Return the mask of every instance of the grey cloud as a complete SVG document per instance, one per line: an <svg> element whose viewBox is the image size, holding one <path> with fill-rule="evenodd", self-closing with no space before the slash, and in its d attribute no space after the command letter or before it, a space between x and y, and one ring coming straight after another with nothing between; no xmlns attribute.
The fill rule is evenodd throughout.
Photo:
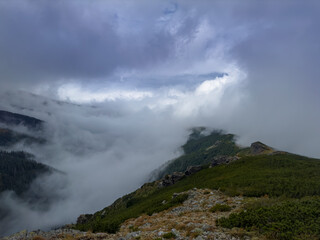
<svg viewBox="0 0 320 240"><path fill-rule="evenodd" d="M319 68L316 66L320 59L320 32L317 26L319 20L319 2L313 0L307 4L299 2L288 2L284 4L277 2L266 3L264 9L259 11L259 17L261 24L254 27L254 34L236 46L232 50L233 55L237 60L240 67L246 71L248 75L247 79L248 83L246 87L247 100L243 102L243 113L239 122L244 126L241 135L252 135L251 140L259 137L271 144L275 144L280 148L307 155L320 156L315 147L320 132L317 123L320 118L320 111L319 106L320 98L317 92L320 87L319 74ZM251 13L243 17L250 18Z"/></svg>
<svg viewBox="0 0 320 240"><path fill-rule="evenodd" d="M114 14L108 9L113 6L111 2L107 3L95 2L96 6L89 1L73 2L57 1L53 2L49 1L12 1L8 2L2 1L0 11L0 66L2 83L27 83L23 85L28 87L28 83L36 83L50 81L57 82L70 79L76 79L84 82L107 77L118 69L133 69L146 68L165 61L175 52L176 38L188 38L190 33L197 27L197 19L191 20L187 16L179 32L173 34L168 31L165 26L156 27L159 18L163 15L163 11L153 11L155 16L139 16L142 12L147 13L147 9L142 3L132 6L134 10L128 10L124 5L123 10L115 10ZM129 1L123 4L130 6Z"/></svg>

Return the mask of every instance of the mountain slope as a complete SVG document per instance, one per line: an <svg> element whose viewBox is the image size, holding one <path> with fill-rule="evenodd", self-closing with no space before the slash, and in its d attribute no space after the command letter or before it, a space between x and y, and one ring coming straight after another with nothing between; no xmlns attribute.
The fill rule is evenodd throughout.
<svg viewBox="0 0 320 240"><path fill-rule="evenodd" d="M21 151L8 151L9 147L19 143L28 144L44 144L46 140L37 136L32 136L31 134L42 129L44 122L41 120L31 117L15 113L4 111L0 111L0 121L6 128L0 128L0 146L2 150L0 153L0 192L7 190L13 190L17 195L21 195L23 192L27 191L33 181L42 174L51 172L53 169L43 164L36 162L31 154ZM28 134L17 132L9 128L19 127L17 126L23 126L29 129Z"/></svg>
<svg viewBox="0 0 320 240"><path fill-rule="evenodd" d="M0 128L0 146L3 147L9 147L20 142L22 142L28 145L31 144L41 144L45 143L45 139L37 137L34 137L27 134L21 133L16 132L7 128Z"/></svg>
<svg viewBox="0 0 320 240"><path fill-rule="evenodd" d="M235 142L235 136L232 134L227 134L220 130L213 130L210 134L206 135L203 133L207 130L203 128L193 128L188 140L182 147L184 154L180 157L172 160L167 163L163 166L156 170L151 174L153 180L162 178L166 175L175 172L182 172L186 171L189 166L203 165L209 163L213 161L214 157L221 156L233 156L242 150Z"/></svg>
<svg viewBox="0 0 320 240"><path fill-rule="evenodd" d="M118 230L121 224L126 220L130 218L134 218L144 214L150 215L181 204L187 196L180 195L178 199L176 193L183 192L195 188L220 190L231 196L240 195L247 197L255 197L259 198L265 196L277 199L278 197L290 199L293 198L302 198L308 196L320 196L320 161L318 160L283 152L276 152L271 148L259 142L255 142L252 146L239 153L241 158L228 164L223 164L209 168L208 166L198 172L188 176L184 176L181 180L170 186L162 188L159 181L146 184L136 191L119 199L112 205L92 215L82 215L78 220L76 228L82 230L114 232ZM199 146L202 152L205 152L208 146L203 147ZM261 147L258 153L256 150ZM276 200L280 202L283 200Z"/></svg>
<svg viewBox="0 0 320 240"><path fill-rule="evenodd" d="M31 130L37 130L41 129L44 123L42 120L32 117L16 113L8 112L9 111L0 110L0 123L2 123L9 126L14 126L21 125L26 127Z"/></svg>
<svg viewBox="0 0 320 240"><path fill-rule="evenodd" d="M42 174L51 172L53 169L43 164L37 162L33 160L32 155L28 154L24 152L10 152L0 151L0 192L7 191L5 190L10 190L14 191L17 195L21 195L23 192L27 191L30 185L36 178Z"/></svg>

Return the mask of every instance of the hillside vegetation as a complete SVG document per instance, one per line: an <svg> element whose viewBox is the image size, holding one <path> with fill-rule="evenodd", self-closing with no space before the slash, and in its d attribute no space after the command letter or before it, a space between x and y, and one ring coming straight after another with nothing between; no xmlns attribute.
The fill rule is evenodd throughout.
<svg viewBox="0 0 320 240"><path fill-rule="evenodd" d="M15 192L15 193L19 195L28 190L29 187L33 180L40 175L52 171L52 169L45 165L37 162L32 159L32 155L24 152L10 152L0 151L0 192L7 190L11 190Z"/></svg>
<svg viewBox="0 0 320 240"><path fill-rule="evenodd" d="M96 213L81 224L77 224L76 228L83 230L102 231L113 232L117 230L122 222L129 218L137 217L144 213L151 215L152 213L161 211L172 206L179 204L180 201L175 201L172 197L174 193L182 192L194 188L200 188L219 189L232 196L241 194L248 197L256 197L267 196L272 197L295 198L299 199L308 196L320 195L320 161L318 160L286 153L279 153L277 154L250 156L244 156L241 159L227 165L222 165L211 168L207 168L195 174L185 178L173 185L165 188L158 188L156 182L144 186L143 188L118 200L113 205L102 210ZM230 220L227 226L231 227L240 225ZM149 190L142 191L144 187ZM143 192L143 194L138 194L138 192Z"/></svg>
<svg viewBox="0 0 320 240"><path fill-rule="evenodd" d="M226 134L220 130L216 130L207 135L204 135L205 128L194 128L191 133L187 142L182 147L184 153L180 158L174 159L170 161L163 167L153 173L155 176L152 177L155 179L161 179L166 175L175 172L183 172L190 166L202 165L210 163L214 157L223 155L226 156L233 156L242 150L235 142L235 136L232 134Z"/></svg>
<svg viewBox="0 0 320 240"><path fill-rule="evenodd" d="M28 144L45 144L46 140L38 136L42 128L44 123L43 121L32 117L0 110L0 123L5 126L0 128L0 182L0 193L7 190L12 190L19 196L28 190L32 182L39 176L44 173L47 173L54 170L51 168L43 164L36 162L33 155L23 151L8 151L8 148L16 144L30 145ZM13 128L21 126L28 128L29 129L28 134L24 133L20 133L10 128ZM37 136L32 135L36 130ZM21 148L21 145L15 146Z"/></svg>
<svg viewBox="0 0 320 240"><path fill-rule="evenodd" d="M243 228L249 231L255 230L271 239L282 239L286 240L297 239L319 239L320 235L320 198L318 195L313 197L307 197L300 199L288 199L284 200L278 199L260 199L254 204L247 206L246 209L238 213L233 213L227 218L223 217L218 220L218 225L227 228L231 228L235 227L239 228Z"/></svg>
<svg viewBox="0 0 320 240"><path fill-rule="evenodd" d="M13 145L21 142L27 144L27 145L32 144L43 144L46 142L45 139L37 137L35 137L25 134L16 132L9 129L4 128L0 128L0 147L9 147Z"/></svg>
<svg viewBox="0 0 320 240"><path fill-rule="evenodd" d="M0 110L0 123L4 124L8 126L14 126L21 125L31 130L40 130L43 126L44 122L42 120L32 117L16 113L8 112L9 111Z"/></svg>

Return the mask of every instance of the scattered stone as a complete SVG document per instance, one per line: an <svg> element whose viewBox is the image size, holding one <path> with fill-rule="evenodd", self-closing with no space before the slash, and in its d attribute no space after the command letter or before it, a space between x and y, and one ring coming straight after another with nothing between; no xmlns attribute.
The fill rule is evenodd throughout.
<svg viewBox="0 0 320 240"><path fill-rule="evenodd" d="M203 240L205 239L201 236L199 236L194 239L196 240Z"/></svg>
<svg viewBox="0 0 320 240"><path fill-rule="evenodd" d="M181 194L188 194L190 197L179 206L151 215L153 216L143 215L134 219L129 219L122 224L119 231L115 234L82 232L70 229L60 229L44 232L39 230L31 232L23 231L3 239L4 240L34 240L35 236L47 240L61 240L65 239L80 240L116 240L153 239L162 238L165 233L172 233L176 236L176 240L190 239L197 240L240 240L240 238L233 235L232 230L221 228L215 225L217 219L221 217L226 217L230 214L240 209L243 205L243 197L239 196L233 197L228 197L221 192L216 190L200 189L195 188L181 193L174 194L175 197ZM211 206L213 206L218 202L226 202L234 207L231 211L227 212L212 213L209 211ZM252 237L245 237L244 240L250 240ZM206 194L209 190L212 194ZM133 228L138 229L140 230L133 230Z"/></svg>
<svg viewBox="0 0 320 240"><path fill-rule="evenodd" d="M126 236L126 239L136 238L139 237L139 236L141 232L139 231L135 232L128 233Z"/></svg>
<svg viewBox="0 0 320 240"><path fill-rule="evenodd" d="M214 156L212 163L211 162L211 167L212 167L223 164L228 164L239 159L239 157L237 156L216 156L215 158Z"/></svg>
<svg viewBox="0 0 320 240"><path fill-rule="evenodd" d="M206 232L210 230L212 227L211 226L207 224L203 224L201 229Z"/></svg>

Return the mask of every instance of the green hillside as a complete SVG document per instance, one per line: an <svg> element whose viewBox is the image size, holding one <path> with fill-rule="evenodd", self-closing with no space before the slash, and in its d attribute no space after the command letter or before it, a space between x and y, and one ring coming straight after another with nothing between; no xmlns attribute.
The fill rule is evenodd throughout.
<svg viewBox="0 0 320 240"><path fill-rule="evenodd" d="M200 188L219 189L230 195L237 195L241 194L248 197L259 197L267 195L272 198L276 198L280 197L290 199L294 198L299 199L308 196L316 196L320 195L320 161L318 160L291 154L281 153L277 154L269 154L254 156L246 156L238 160L227 165L221 165L211 168L207 168L193 175L186 177L177 183L171 186L163 188L158 188L157 182L144 185L142 188L116 201L113 205L102 210L87 218L82 224L77 224L76 228L83 230L102 231L112 232L116 231L122 222L129 218L136 217L144 213L151 214L165 209L180 203L172 199L173 193L182 192L194 188Z"/></svg>
<svg viewBox="0 0 320 240"><path fill-rule="evenodd" d="M166 175L175 172L183 172L190 166L202 165L210 163L214 157L223 155L226 156L233 156L242 150L235 142L235 136L232 134L226 134L220 130L216 130L212 131L209 135L204 135L205 128L194 128L191 133L187 142L182 147L185 154L178 158L170 161L163 167L153 173L153 179L161 179Z"/></svg>

